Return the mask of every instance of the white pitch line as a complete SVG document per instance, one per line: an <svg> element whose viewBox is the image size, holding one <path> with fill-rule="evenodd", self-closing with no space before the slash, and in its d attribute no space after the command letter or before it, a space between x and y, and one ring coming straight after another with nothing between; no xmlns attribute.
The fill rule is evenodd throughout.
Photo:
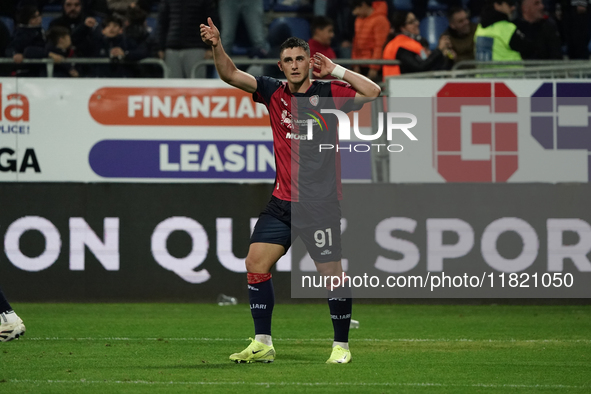
<svg viewBox="0 0 591 394"><path fill-rule="evenodd" d="M487 343L584 343L591 343L591 339L473 339L461 338L457 339L443 338L432 339L424 338L401 338L385 339L363 338L353 338L351 342L464 342ZM197 341L195 342L220 341L235 342L246 341L246 338L214 338L204 337L182 338L165 338L167 337L157 338L125 337L82 337L78 338L70 337L24 337L23 340L40 341ZM286 342L329 342L333 340L332 338L273 338L273 341Z"/></svg>
<svg viewBox="0 0 591 394"><path fill-rule="evenodd" d="M200 385L204 386L209 385L237 385L268 386L305 386L312 387L335 386L365 386L388 387L463 387L486 388L515 388L538 389L584 389L591 388L591 386L587 385L576 386L574 385L550 385L538 384L534 385L520 384L489 384L485 383L465 384L426 383L416 382L403 383L389 382L378 383L370 382L253 382L239 381L209 382L197 381L193 382L175 381L164 382L158 381L120 381L116 380L112 381L105 380L93 381L89 381L84 379L78 380L29 380L9 379L8 383L45 384L109 384L113 385L126 384L149 385Z"/></svg>

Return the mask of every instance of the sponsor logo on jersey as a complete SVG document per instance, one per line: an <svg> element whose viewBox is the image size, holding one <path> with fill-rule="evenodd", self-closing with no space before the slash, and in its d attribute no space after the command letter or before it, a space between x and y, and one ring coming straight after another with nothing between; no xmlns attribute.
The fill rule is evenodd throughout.
<svg viewBox="0 0 591 394"><path fill-rule="evenodd" d="M290 133L288 132L285 137L286 139L297 140L307 140L307 135L305 134Z"/></svg>

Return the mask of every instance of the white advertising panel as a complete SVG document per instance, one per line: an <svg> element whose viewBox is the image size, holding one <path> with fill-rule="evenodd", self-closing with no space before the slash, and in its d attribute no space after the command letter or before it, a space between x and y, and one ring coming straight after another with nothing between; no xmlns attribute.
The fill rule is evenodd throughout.
<svg viewBox="0 0 591 394"><path fill-rule="evenodd" d="M147 80L95 79L81 80L0 78L0 181L37 182L273 182L275 175L275 160L268 112L264 106L253 101L251 95L217 80ZM343 158L343 179L348 180L371 180L371 166L369 154Z"/></svg>
<svg viewBox="0 0 591 394"><path fill-rule="evenodd" d="M390 181L395 182L577 182L588 182L591 178L591 83L580 80L423 80L390 78L388 82L389 112L409 112L416 115L418 122L412 130L418 141L406 141L403 153L390 155Z"/></svg>

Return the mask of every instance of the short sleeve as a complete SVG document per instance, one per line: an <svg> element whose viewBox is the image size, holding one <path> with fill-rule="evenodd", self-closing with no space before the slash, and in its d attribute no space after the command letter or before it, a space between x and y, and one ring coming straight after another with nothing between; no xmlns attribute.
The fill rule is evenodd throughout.
<svg viewBox="0 0 591 394"><path fill-rule="evenodd" d="M342 110L348 112L361 109L364 104L354 104L354 99L357 92L347 83L342 82L338 81L332 81L331 84L331 94L333 98L336 109Z"/></svg>
<svg viewBox="0 0 591 394"><path fill-rule="evenodd" d="M257 90L253 94L253 101L264 104L266 106L270 104L271 97L276 90L282 85L281 82L273 78L264 76L259 76L255 78L257 82Z"/></svg>

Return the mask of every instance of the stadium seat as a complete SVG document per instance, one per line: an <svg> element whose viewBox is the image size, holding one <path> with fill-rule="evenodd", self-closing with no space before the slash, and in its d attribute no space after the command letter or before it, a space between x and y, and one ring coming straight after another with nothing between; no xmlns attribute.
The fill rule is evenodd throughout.
<svg viewBox="0 0 591 394"><path fill-rule="evenodd" d="M42 26L45 31L47 31L49 28L50 22L55 18L52 16L43 16L42 19Z"/></svg>
<svg viewBox="0 0 591 394"><path fill-rule="evenodd" d="M429 43L430 48L434 49L437 47L440 35L446 30L448 26L448 22L446 17L439 15L429 15L423 19L420 24L420 30L421 34Z"/></svg>
<svg viewBox="0 0 591 394"><path fill-rule="evenodd" d="M275 0L264 0L263 3L264 11L267 12L271 10L274 4Z"/></svg>
<svg viewBox="0 0 591 394"><path fill-rule="evenodd" d="M407 11L411 11L413 8L412 0L393 0L392 4L393 4L395 9L398 10Z"/></svg>
<svg viewBox="0 0 591 394"><path fill-rule="evenodd" d="M427 11L430 12L446 11L448 9L448 5L437 0L429 0L427 6Z"/></svg>
<svg viewBox="0 0 591 394"><path fill-rule="evenodd" d="M156 31L157 23L157 18L153 17L147 17L146 20L147 25L150 32L153 33Z"/></svg>
<svg viewBox="0 0 591 394"><path fill-rule="evenodd" d="M279 24L283 24L287 25L290 29L291 35L302 39L308 41L310 37L310 27L309 23L306 19L298 17L282 17L273 20L269 26L269 30L273 29Z"/></svg>
<svg viewBox="0 0 591 394"><path fill-rule="evenodd" d="M42 13L56 13L61 14L62 12L62 4L61 3L57 4L48 4L42 7Z"/></svg>
<svg viewBox="0 0 591 394"><path fill-rule="evenodd" d="M5 16L0 16L0 20L5 24L11 34L14 32L14 21L12 18Z"/></svg>
<svg viewBox="0 0 591 394"><path fill-rule="evenodd" d="M275 4L272 9L276 12L312 12L312 5L310 0L275 0Z"/></svg>

